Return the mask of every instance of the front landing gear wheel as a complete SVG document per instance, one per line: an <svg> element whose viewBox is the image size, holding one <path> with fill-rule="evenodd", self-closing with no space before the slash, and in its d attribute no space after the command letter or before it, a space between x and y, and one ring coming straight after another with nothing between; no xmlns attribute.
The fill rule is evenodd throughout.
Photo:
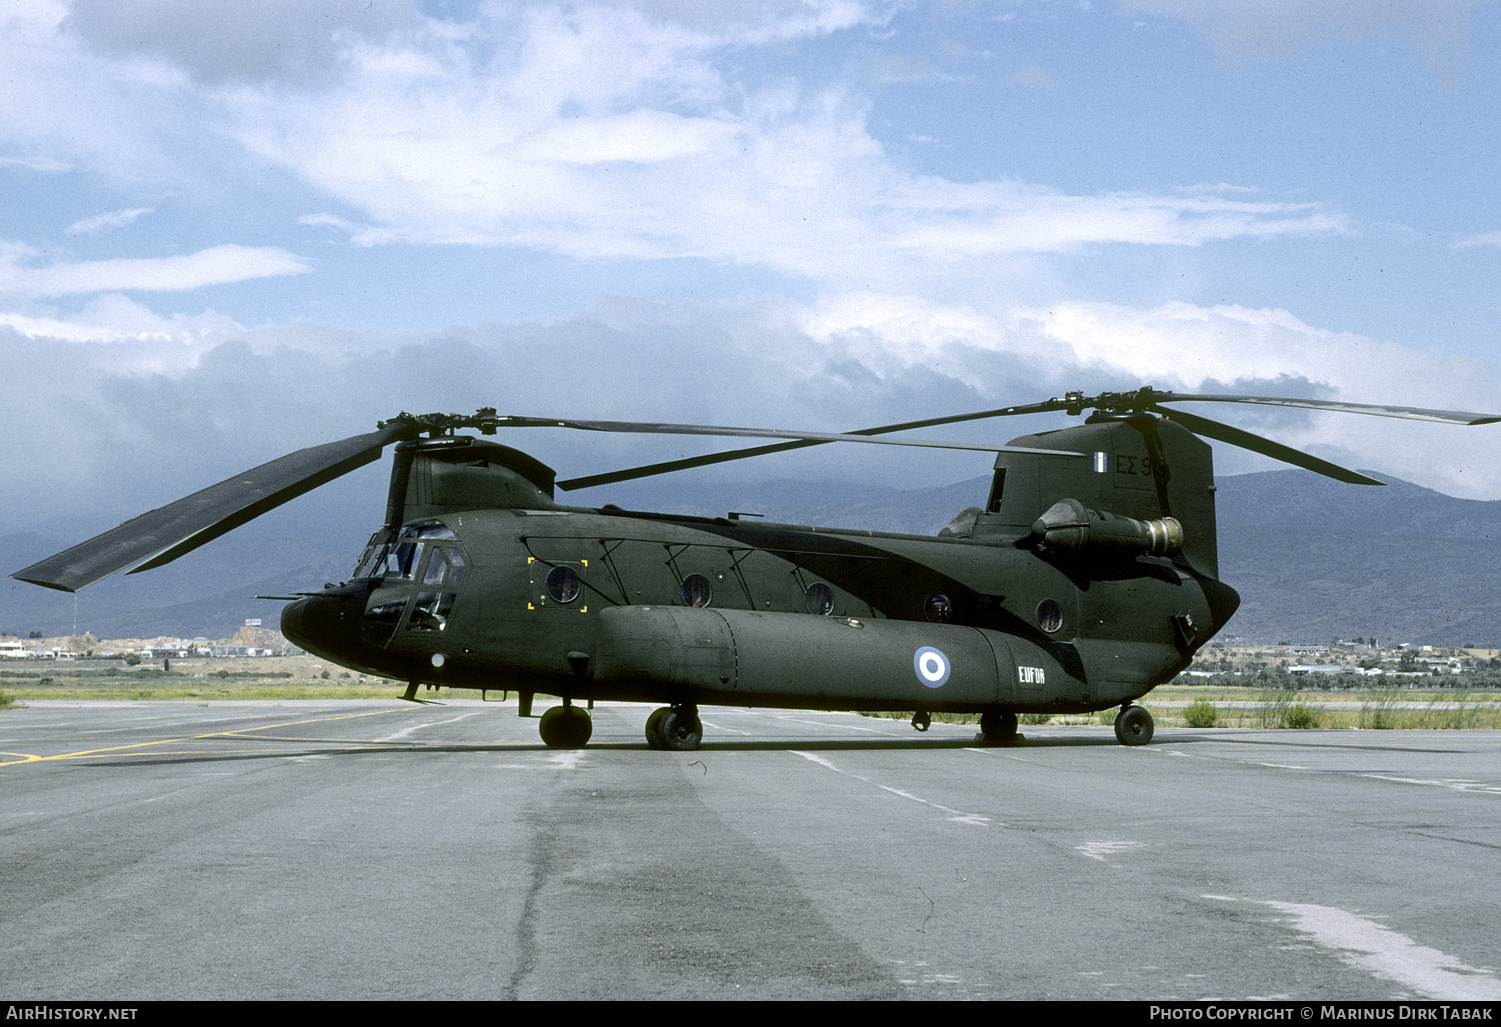
<svg viewBox="0 0 1501 1027"><path fill-rule="evenodd" d="M647 742L651 748L664 750L687 751L697 750L702 740L702 725L695 708L688 706L663 708L654 712L648 720L646 730Z"/></svg>
<svg viewBox="0 0 1501 1027"><path fill-rule="evenodd" d="M1121 744L1130 746L1147 745L1153 737L1154 723L1149 711L1141 707L1127 705L1122 708L1116 719L1115 726L1116 737Z"/></svg>
<svg viewBox="0 0 1501 1027"><path fill-rule="evenodd" d="M1009 744L1018 740L1018 716L1013 712L986 711L981 718L981 728L979 740L989 744Z"/></svg>
<svg viewBox="0 0 1501 1027"><path fill-rule="evenodd" d="M542 716L539 723L539 731L544 744L552 748L574 749L585 747L592 734L592 722L587 710L572 706L560 706L548 709Z"/></svg>

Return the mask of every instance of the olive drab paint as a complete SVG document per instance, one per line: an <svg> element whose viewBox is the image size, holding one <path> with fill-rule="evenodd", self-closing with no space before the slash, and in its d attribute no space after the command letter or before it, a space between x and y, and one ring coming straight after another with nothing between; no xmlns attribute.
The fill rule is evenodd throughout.
<svg viewBox="0 0 1501 1027"><path fill-rule="evenodd" d="M1017 713L1103 709L1128 703L1176 674L1235 610L1236 593L1216 580L1212 462L1209 447L1173 423L1139 414L1021 438L1014 444L1039 452L999 455L990 502L931 537L560 506L552 497L552 471L509 447L460 437L403 443L397 450L387 524L370 542L374 551L412 544L413 569L406 579L366 578L287 608L285 632L310 651L368 673L427 683L558 695L568 700L637 700L687 708L706 703L799 708ZM436 552L467 567L438 630L418 630L410 617L424 607L422 579Z"/></svg>

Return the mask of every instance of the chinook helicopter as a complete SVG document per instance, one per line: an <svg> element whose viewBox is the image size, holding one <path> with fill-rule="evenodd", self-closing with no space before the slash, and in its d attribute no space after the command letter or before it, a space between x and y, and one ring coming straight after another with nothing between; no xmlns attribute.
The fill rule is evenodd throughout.
<svg viewBox="0 0 1501 1027"><path fill-rule="evenodd" d="M283 635L309 652L358 672L404 681L409 701L422 685L519 692L519 715L528 716L537 693L562 698L539 718L545 745L575 749L589 742L594 700L662 702L646 723L646 741L654 749L692 750L702 742L698 705L915 712L912 724L925 731L934 712L979 713L981 741L1014 742L1020 713L1087 713L1117 707L1116 736L1126 746L1149 743L1154 721L1135 701L1178 674L1235 613L1240 596L1219 579L1211 447L1201 435L1351 483L1381 485L1373 478L1166 403L1209 402L1272 405L1474 425L1501 420L1495 415L1297 399L1160 392L1148 387L882 426L843 434L506 416L488 408L471 415L398 415L371 433L293 453L151 512L11 576L71 592L129 566L134 573L161 566L269 510L395 450L386 515L347 582L291 597L280 618ZM990 495L932 536L828 528L561 505L555 493L831 442L851 442L982 450L996 454ZM787 441L560 481L552 469L519 450L457 432L533 428L783 439ZM899 431L1056 410L1086 422L989 446L884 437Z"/></svg>

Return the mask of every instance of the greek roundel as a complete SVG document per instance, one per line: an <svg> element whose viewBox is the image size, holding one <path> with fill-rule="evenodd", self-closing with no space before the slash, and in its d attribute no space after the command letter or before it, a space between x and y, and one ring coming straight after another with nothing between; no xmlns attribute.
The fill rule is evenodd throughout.
<svg viewBox="0 0 1501 1027"><path fill-rule="evenodd" d="M925 646L917 650L914 657L914 670L920 682L928 688L937 688L945 684L950 677L951 667L949 659L938 649Z"/></svg>

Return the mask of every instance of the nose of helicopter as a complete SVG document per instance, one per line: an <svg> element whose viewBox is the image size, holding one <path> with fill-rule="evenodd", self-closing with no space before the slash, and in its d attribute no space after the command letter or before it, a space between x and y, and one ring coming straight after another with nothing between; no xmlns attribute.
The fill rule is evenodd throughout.
<svg viewBox="0 0 1501 1027"><path fill-rule="evenodd" d="M345 644L356 636L359 615L363 609L363 596L332 593L325 593L310 596L294 601L283 609L281 617L281 631L286 638L306 651L319 655L325 655L339 648L342 640Z"/></svg>

